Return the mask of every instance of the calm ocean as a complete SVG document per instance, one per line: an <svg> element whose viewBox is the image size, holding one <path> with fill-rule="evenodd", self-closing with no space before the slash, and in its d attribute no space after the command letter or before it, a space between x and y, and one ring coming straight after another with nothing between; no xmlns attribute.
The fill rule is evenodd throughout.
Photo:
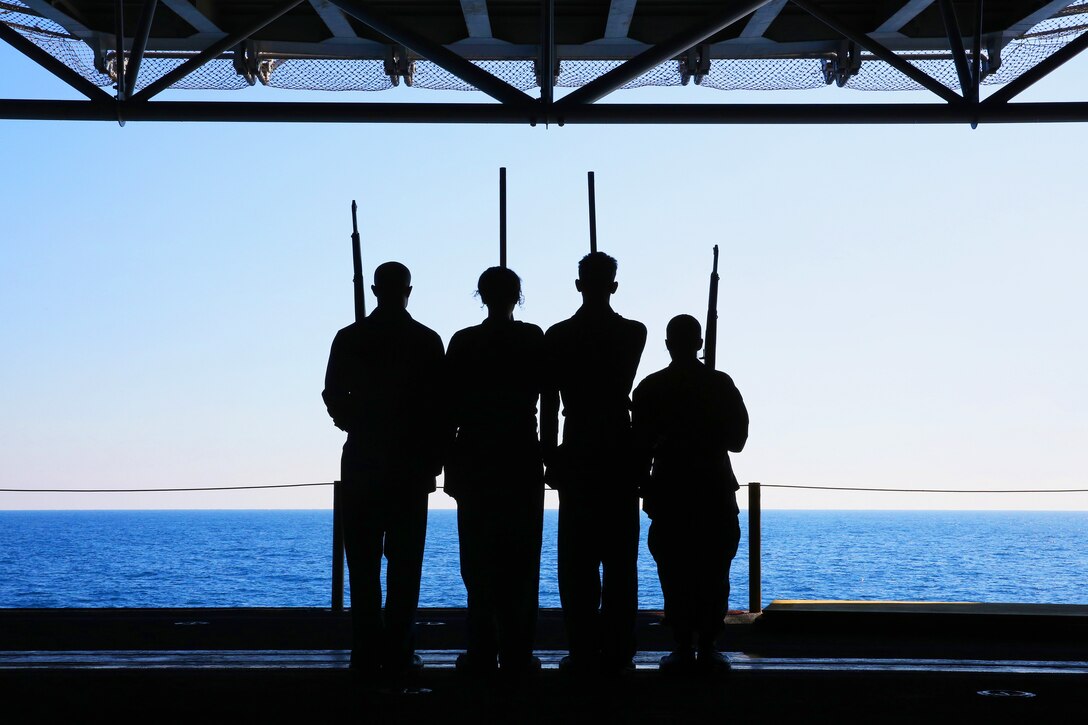
<svg viewBox="0 0 1088 725"><path fill-rule="evenodd" d="M241 607L328 606L330 589L331 511L1 511L0 516L0 607ZM880 599L1003 602L1088 603L1088 512L764 511L763 599ZM466 597L459 573L455 511L430 511L421 606L464 606ZM558 607L555 561L556 511L546 511L540 605ZM644 543L648 522L644 519L640 557L640 607L660 608L662 599L654 565ZM746 513L742 512L742 543L733 570L732 608L748 607L748 567Z"/></svg>

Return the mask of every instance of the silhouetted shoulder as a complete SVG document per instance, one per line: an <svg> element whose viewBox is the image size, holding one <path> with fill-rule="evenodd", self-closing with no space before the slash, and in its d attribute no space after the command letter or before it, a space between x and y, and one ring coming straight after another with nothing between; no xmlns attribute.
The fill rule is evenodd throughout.
<svg viewBox="0 0 1088 725"><path fill-rule="evenodd" d="M550 326L545 333L545 339L550 342L557 341L565 337L570 334L571 325L573 317L556 323Z"/></svg>
<svg viewBox="0 0 1088 725"><path fill-rule="evenodd" d="M642 395L668 385L669 374L669 368L664 369L651 373L644 378L635 389L633 395L641 397Z"/></svg>
<svg viewBox="0 0 1088 725"><path fill-rule="evenodd" d="M531 323L517 321L514 323L517 336L524 344L538 350L543 346L545 338L545 334L539 326Z"/></svg>
<svg viewBox="0 0 1088 725"><path fill-rule="evenodd" d="M449 358L455 358L460 355L461 351L473 349L479 345L482 338L482 333L480 324L472 327L465 328L458 331L453 334L446 349L446 353Z"/></svg>
<svg viewBox="0 0 1088 725"><path fill-rule="evenodd" d="M543 338L544 334L542 328L532 323L517 321L514 323L525 331L523 333L524 335L536 338Z"/></svg>
<svg viewBox="0 0 1088 725"><path fill-rule="evenodd" d="M646 325L640 321L627 319L620 316L620 318L630 332L633 337L639 336L644 342L648 334Z"/></svg>
<svg viewBox="0 0 1088 725"><path fill-rule="evenodd" d="M744 409L743 400L739 391L732 378L724 372L711 370L709 373L716 395L725 401L733 405L739 405L742 410Z"/></svg>
<svg viewBox="0 0 1088 725"><path fill-rule="evenodd" d="M334 337L333 344L333 348L343 346L358 338L360 334L360 324L353 322L339 330Z"/></svg>
<svg viewBox="0 0 1088 725"><path fill-rule="evenodd" d="M414 337L422 343L432 346L436 345L440 348L444 350L444 346L440 336L437 332L419 322L413 318L408 317L406 321L406 327Z"/></svg>
<svg viewBox="0 0 1088 725"><path fill-rule="evenodd" d="M439 334L435 331L417 322L416 324L421 328L420 333L421 337L432 347L436 349L439 354L444 354L444 344Z"/></svg>

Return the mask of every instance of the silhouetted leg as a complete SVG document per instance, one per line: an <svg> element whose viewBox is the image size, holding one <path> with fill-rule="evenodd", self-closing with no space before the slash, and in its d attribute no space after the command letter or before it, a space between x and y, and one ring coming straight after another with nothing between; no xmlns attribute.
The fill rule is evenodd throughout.
<svg viewBox="0 0 1088 725"><path fill-rule="evenodd" d="M558 528L558 581L570 654L573 660L589 666L598 658L600 649L597 621L601 595L599 535L596 509L586 497L570 491L561 491Z"/></svg>
<svg viewBox="0 0 1088 725"><path fill-rule="evenodd" d="M699 593L696 615L696 623L702 648L711 646L724 627L724 618L727 613L730 588L729 577L731 565L739 544L740 532L737 515L730 512L719 519L703 524L702 529L706 543L705 570L697 572L697 578L693 590Z"/></svg>
<svg viewBox="0 0 1088 725"><path fill-rule="evenodd" d="M502 524L502 539L499 577L504 571L507 586L499 585L499 607L500 661L503 668L509 672L524 672L532 661L538 606L539 578L543 507L543 488L538 486L523 492L518 492L512 497Z"/></svg>
<svg viewBox="0 0 1088 725"><path fill-rule="evenodd" d="M498 649L496 634L496 576L501 576L501 572L496 572L491 560L496 554L493 530L496 525L495 513L485 500L474 496L462 495L458 500L457 514L462 578L467 591L467 654L471 668L488 669L495 666Z"/></svg>
<svg viewBox="0 0 1088 725"><path fill-rule="evenodd" d="M600 503L599 518L602 528L602 547L603 587L601 599L602 657L607 667L625 666L636 653L635 628L638 604L638 586L637 563L640 525L638 496L631 494L617 494Z"/></svg>
<svg viewBox="0 0 1088 725"><path fill-rule="evenodd" d="M414 650L414 623L419 597L421 572L427 524L427 493L422 493L397 494L389 503L389 522L385 542L385 554L387 562L387 586L385 620L386 626L386 664L395 669L408 665Z"/></svg>
<svg viewBox="0 0 1088 725"><path fill-rule="evenodd" d="M686 610L683 576L677 557L677 543L675 539L675 532L670 530L670 523L665 516L659 514L652 520L648 534L648 548L656 563L664 601L665 620L671 631L675 644L674 649L681 650L692 646L692 623Z"/></svg>
<svg viewBox="0 0 1088 725"><path fill-rule="evenodd" d="M345 481L343 488L343 508L341 512L344 531L351 597L350 603L352 622L352 666L364 668L379 665L382 636L382 594L380 576L384 533L381 518L369 502L367 492L362 483Z"/></svg>

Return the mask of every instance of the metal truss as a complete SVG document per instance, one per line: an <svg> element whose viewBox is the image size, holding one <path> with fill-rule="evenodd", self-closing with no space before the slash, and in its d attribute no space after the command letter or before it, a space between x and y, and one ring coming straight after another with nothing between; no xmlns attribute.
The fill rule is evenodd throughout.
<svg viewBox="0 0 1088 725"><path fill-rule="evenodd" d="M1015 27L983 36L984 0L975 0L970 35L965 37L952 0L910 0L876 30L866 33L841 21L813 0L737 0L718 4L716 13L651 46L626 39L637 0L611 0L603 40L578 48L556 45L556 0L541 0L540 44L514 48L493 40L486 1L460 0L469 38L449 45L437 44L407 25L383 16L362 0L286 0L234 32L224 32L187 0L161 0L198 32L170 42L187 60L137 91L159 0L144 0L133 35L125 36L124 2L116 0L114 35L92 31L45 0L20 1L114 59L115 95L107 93L1 21L0 38L87 97L82 101L0 99L0 118L50 120L276 122L568 124L833 124L1078 122L1088 120L1088 102L1010 103L1015 97L1088 47L1088 31L983 100L979 88L1002 44L1066 7L1069 2L1050 2ZM322 57L382 58L395 77L404 77L406 59L425 59L492 98L492 103L195 102L154 100L159 94L214 59L230 56L237 72L253 84L258 73L254 59L271 45L253 36L305 3L321 18L332 37L321 43ZM757 57L767 49L766 29L790 4L832 31L839 40L781 44L775 50L787 57L811 57L815 44L826 50L825 80L843 85L861 65L861 50L891 66L933 94L935 102L906 104L629 104L598 102L660 64L675 60L696 83L727 44L731 57ZM907 39L898 32L915 17L934 6L939 10L947 37L931 47L953 61L960 88L953 90L913 65L903 52ZM558 99L555 88L560 58L623 58L618 66ZM539 98L531 96L472 61L490 58L534 60L540 88ZM348 18L390 40L392 45L358 37ZM748 17L737 38L715 44L707 41ZM278 53L311 52L312 44L273 43ZM157 52L170 44L156 41Z"/></svg>

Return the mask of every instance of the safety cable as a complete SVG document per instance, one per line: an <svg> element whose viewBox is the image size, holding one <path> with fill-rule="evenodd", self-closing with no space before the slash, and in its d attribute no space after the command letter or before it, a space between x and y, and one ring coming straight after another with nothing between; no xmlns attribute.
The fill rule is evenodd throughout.
<svg viewBox="0 0 1088 725"><path fill-rule="evenodd" d="M926 488L922 489L906 488L785 484L759 483L761 488L872 492L930 493L987 494L1013 493L1018 494L1047 493L1088 493L1088 488L1022 489L942 489ZM216 491L270 489L330 486L335 482L304 483L201 487L145 488L48 489L0 488L0 492L7 493L127 493ZM743 487L748 487L752 484L739 484ZM444 486L437 486L437 490L442 490Z"/></svg>

